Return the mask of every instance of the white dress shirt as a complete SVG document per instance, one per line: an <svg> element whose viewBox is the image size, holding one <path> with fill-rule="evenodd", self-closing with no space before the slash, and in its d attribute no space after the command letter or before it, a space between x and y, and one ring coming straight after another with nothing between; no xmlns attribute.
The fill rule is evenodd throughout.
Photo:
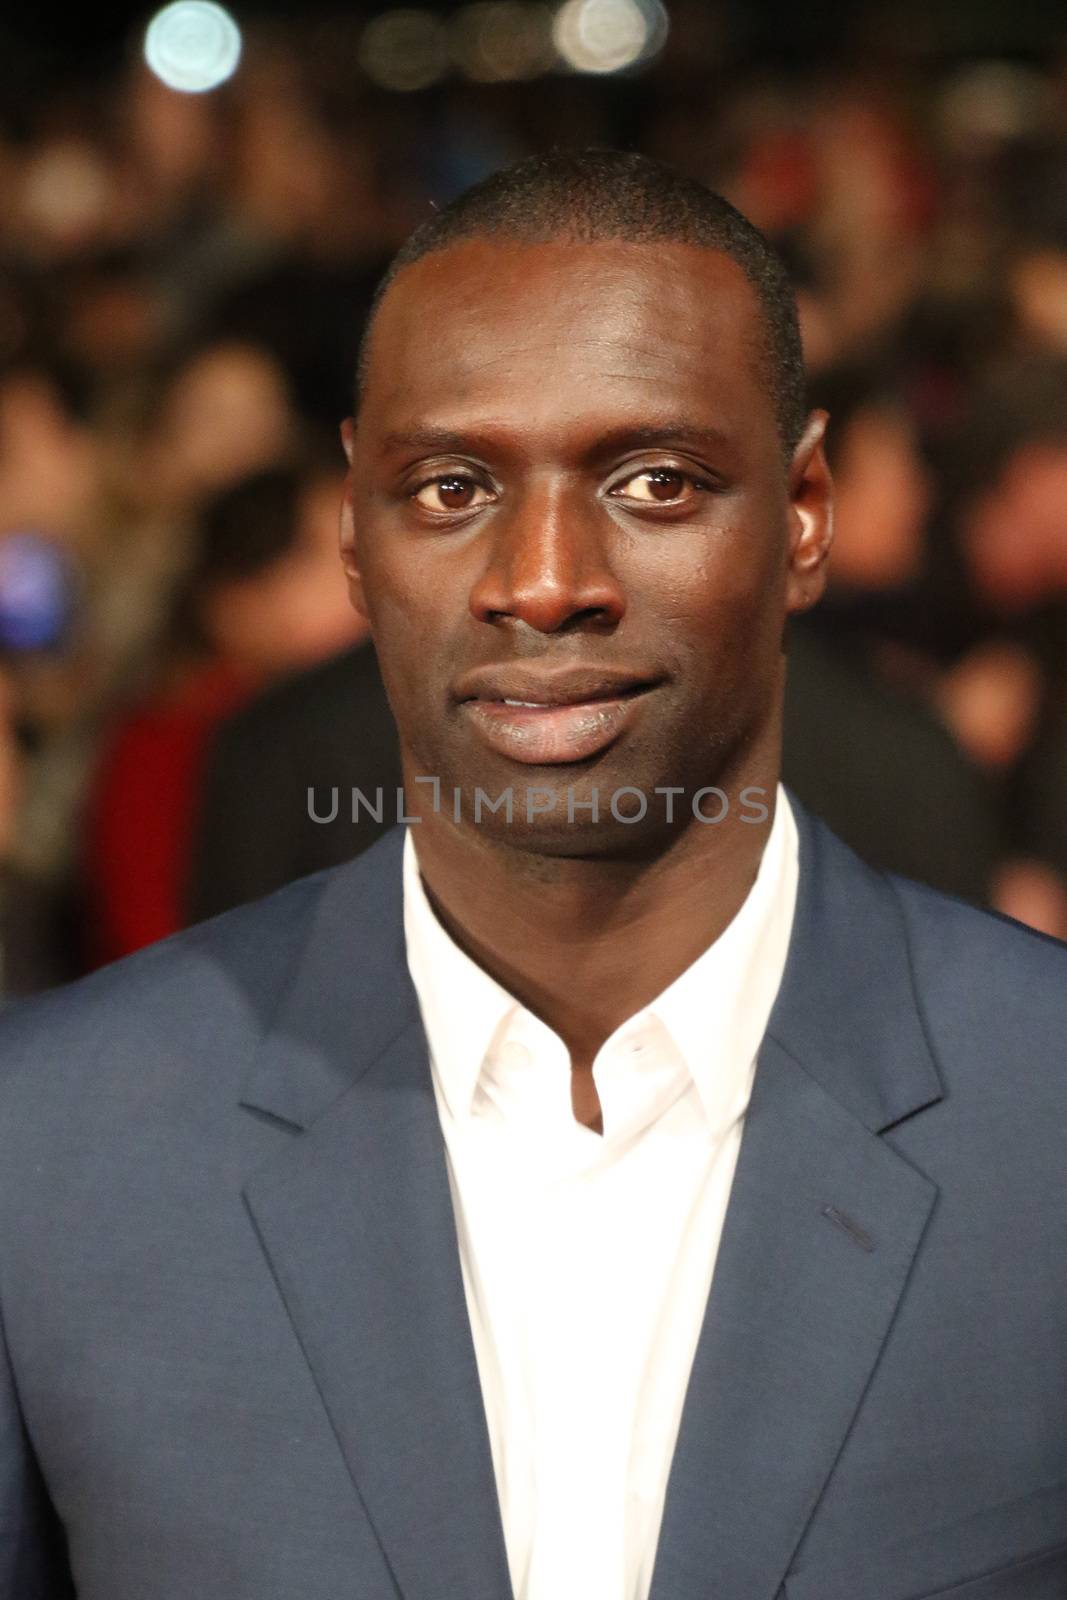
<svg viewBox="0 0 1067 1600"><path fill-rule="evenodd" d="M484 1404L515 1600L647 1600L683 1401L710 1286L759 1046L782 977L795 907L797 875L796 826L781 785L755 884L721 936L647 1007L620 1025L601 1047L591 1068L602 1109L603 1135L577 1123L572 1110L570 1058L562 1040L459 949L434 914L421 884L412 829L404 843L404 911L408 961L424 1022L455 1210L463 1279Z"/></svg>

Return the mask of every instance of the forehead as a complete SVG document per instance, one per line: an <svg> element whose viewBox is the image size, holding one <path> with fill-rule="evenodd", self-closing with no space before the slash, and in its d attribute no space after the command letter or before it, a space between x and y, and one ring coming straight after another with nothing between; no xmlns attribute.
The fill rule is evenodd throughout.
<svg viewBox="0 0 1067 1600"><path fill-rule="evenodd" d="M387 431L412 419L498 421L532 430L678 410L724 430L775 435L773 404L763 371L760 312L755 291L736 262L721 251L668 241L639 245L623 241L523 243L494 239L467 239L427 255L401 270L382 299L374 329L361 414L372 432Z"/></svg>

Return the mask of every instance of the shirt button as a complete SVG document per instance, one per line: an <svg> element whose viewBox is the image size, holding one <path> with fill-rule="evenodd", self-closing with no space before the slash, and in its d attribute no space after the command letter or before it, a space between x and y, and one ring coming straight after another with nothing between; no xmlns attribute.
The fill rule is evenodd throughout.
<svg viewBox="0 0 1067 1600"><path fill-rule="evenodd" d="M505 1067L520 1068L530 1065L531 1055L529 1049L519 1041L512 1040L507 1042L501 1047L498 1058L501 1065Z"/></svg>

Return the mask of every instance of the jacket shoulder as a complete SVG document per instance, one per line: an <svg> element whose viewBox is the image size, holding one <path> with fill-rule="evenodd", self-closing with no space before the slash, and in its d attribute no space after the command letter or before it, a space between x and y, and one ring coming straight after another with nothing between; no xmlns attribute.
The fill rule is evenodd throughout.
<svg viewBox="0 0 1067 1600"><path fill-rule="evenodd" d="M979 908L907 879L887 874L902 909L915 991L927 1028L935 1042L947 1047L950 1041L984 1059L999 1059L1012 1071L1023 1058L1037 1075L1051 1067L1053 1079L1067 1087L1067 944L1000 913Z"/></svg>
<svg viewBox="0 0 1067 1600"><path fill-rule="evenodd" d="M11 1093L20 1082L29 1093L38 1084L42 1094L99 1064L101 1077L122 1062L151 1073L154 1061L216 1057L263 1031L293 968L330 870L307 876L270 895L185 930L65 986L14 1002L0 1014L0 1096Z"/></svg>
<svg viewBox="0 0 1067 1600"><path fill-rule="evenodd" d="M1067 943L1000 912L978 906L905 877L886 874L900 902L913 943L924 952L932 940L939 948L941 957L949 962L973 960L975 956L994 956L1012 968L1027 968L1063 979L1067 969Z"/></svg>

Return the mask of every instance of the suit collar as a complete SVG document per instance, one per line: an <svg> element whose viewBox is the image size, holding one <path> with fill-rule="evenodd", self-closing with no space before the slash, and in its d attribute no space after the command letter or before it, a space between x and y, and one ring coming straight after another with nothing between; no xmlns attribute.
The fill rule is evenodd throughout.
<svg viewBox="0 0 1067 1600"><path fill-rule="evenodd" d="M796 907L783 977L766 1033L869 1129L878 1132L940 1098L943 1091L924 1029L911 969L903 916L892 882L862 861L787 790L797 828L799 873ZM404 828L394 828L355 861L323 874L321 898L293 977L247 1076L241 1103L305 1128L361 1075L402 1031L420 1020L418 1002L405 953L402 870Z"/></svg>
<svg viewBox="0 0 1067 1600"><path fill-rule="evenodd" d="M773 823L751 889L728 927L646 1006L623 1021L612 1036L616 1050L622 1033L660 1029L684 1079L693 1079L707 1122L716 1134L737 1114L738 1093L748 1077L781 981L794 916L798 872L796 831L787 795L779 788ZM450 1118L461 1121L470 1114L480 1081L493 1078L496 1056L509 1040L523 1040L544 1060L558 1058L566 1078L569 1063L563 1041L455 943L434 912L421 881L416 851L417 833L408 830L404 848L404 919L408 964L417 989L437 1086ZM598 1076L606 1125L612 1121L611 1086Z"/></svg>
<svg viewBox="0 0 1067 1600"><path fill-rule="evenodd" d="M870 1130L877 1133L942 1098L943 1089L927 1036L913 974L903 910L892 879L866 865L789 791L798 831L799 875L797 906L785 970L765 1035L800 1063L826 1091Z"/></svg>
<svg viewBox="0 0 1067 1600"><path fill-rule="evenodd" d="M397 1036L419 1019L417 999L407 970L403 934L401 861L405 829L392 828L356 860L321 874L320 899L289 984L279 997L277 1011L254 1056L244 1084L241 1103L305 1129L372 1065Z"/></svg>

